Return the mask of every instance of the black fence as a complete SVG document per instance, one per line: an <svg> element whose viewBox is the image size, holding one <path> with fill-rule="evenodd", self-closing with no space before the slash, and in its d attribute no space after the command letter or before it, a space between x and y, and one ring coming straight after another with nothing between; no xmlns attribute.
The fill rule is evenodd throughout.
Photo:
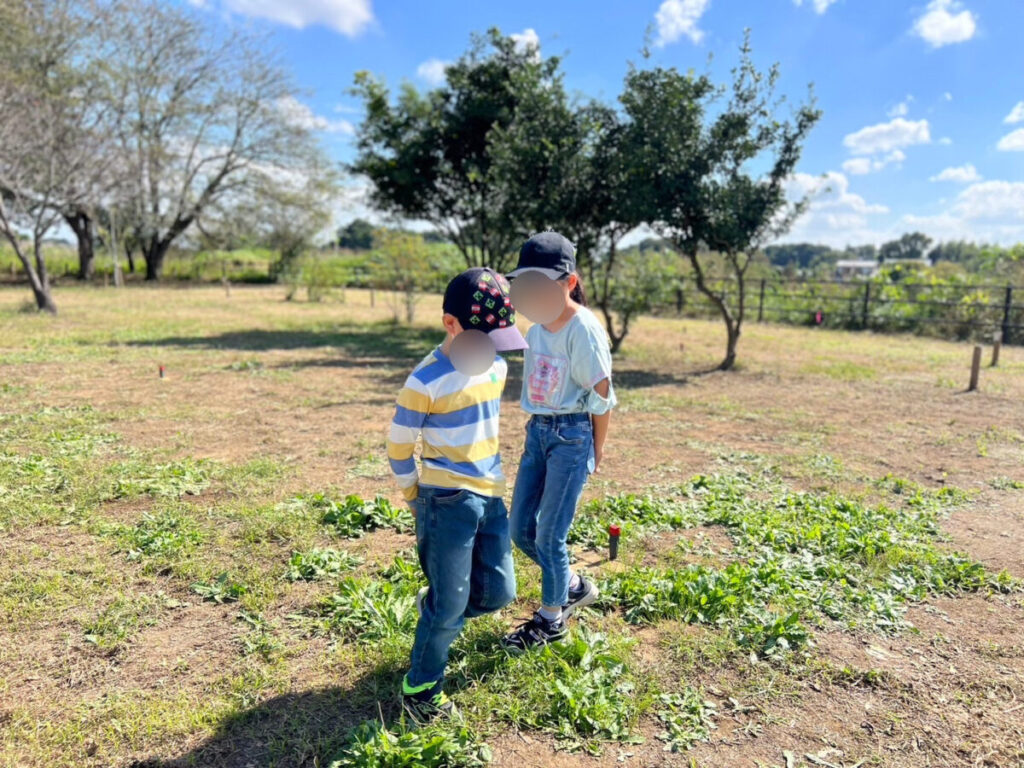
<svg viewBox="0 0 1024 768"><path fill-rule="evenodd" d="M992 340L994 334L1000 334L1004 344L1024 344L1024 286L1002 285L967 285L944 282L905 282L810 280L748 279L745 283L746 321L752 321L882 332L905 332L957 340ZM717 317L717 308L698 290L693 280L684 280L676 292L675 309L677 314L693 317ZM731 307L735 308L739 296L734 278L708 281L712 289L725 295Z"/></svg>

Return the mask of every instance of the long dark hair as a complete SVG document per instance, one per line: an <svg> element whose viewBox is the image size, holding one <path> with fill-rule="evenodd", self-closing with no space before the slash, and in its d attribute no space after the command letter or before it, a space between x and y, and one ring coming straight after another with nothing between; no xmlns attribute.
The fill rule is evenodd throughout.
<svg viewBox="0 0 1024 768"><path fill-rule="evenodd" d="M588 306L585 289L584 288L581 277L576 272L577 280L576 285L570 293L570 297L573 301L582 306Z"/></svg>

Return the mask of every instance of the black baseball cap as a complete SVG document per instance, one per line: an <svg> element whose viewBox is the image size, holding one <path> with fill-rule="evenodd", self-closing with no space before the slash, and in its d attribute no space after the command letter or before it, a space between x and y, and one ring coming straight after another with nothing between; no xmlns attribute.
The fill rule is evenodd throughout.
<svg viewBox="0 0 1024 768"><path fill-rule="evenodd" d="M523 350L529 346L516 326L516 314L509 295L509 282L504 276L488 268L472 268L460 274L450 281L444 294L443 311L457 318L464 330L476 329L487 333L498 351Z"/></svg>
<svg viewBox="0 0 1024 768"><path fill-rule="evenodd" d="M577 269L574 246L565 236L553 231L546 231L534 235L523 244L520 250L517 268L508 274L509 278L514 278L526 272L538 272L553 280L560 280Z"/></svg>

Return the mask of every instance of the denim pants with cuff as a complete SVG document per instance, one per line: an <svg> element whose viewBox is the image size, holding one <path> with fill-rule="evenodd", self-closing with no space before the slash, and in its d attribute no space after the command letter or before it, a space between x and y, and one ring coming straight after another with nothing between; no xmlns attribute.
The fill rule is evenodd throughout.
<svg viewBox="0 0 1024 768"><path fill-rule="evenodd" d="M408 680L410 685L418 686L443 679L450 647L467 619L498 610L515 599L516 586L509 531L508 513L503 499L480 495L471 491L421 486L416 503L416 530L419 561L430 587L422 603L422 614L417 625Z"/></svg>
<svg viewBox="0 0 1024 768"><path fill-rule="evenodd" d="M567 538L585 482L594 468L594 448L592 423L588 413L576 413L548 416L533 415L527 426L525 449L520 464L513 495L510 522L512 538L516 545L542 569L542 603L546 606L562 606L568 602L568 589L571 576Z"/></svg>

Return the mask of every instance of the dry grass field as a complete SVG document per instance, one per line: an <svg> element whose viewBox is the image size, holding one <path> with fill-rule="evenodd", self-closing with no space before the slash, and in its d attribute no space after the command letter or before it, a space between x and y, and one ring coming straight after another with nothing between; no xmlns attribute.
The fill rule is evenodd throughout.
<svg viewBox="0 0 1024 768"><path fill-rule="evenodd" d="M539 597L539 573L519 557L520 600L499 615L472 621L454 651L449 686L465 722L411 733L399 721L396 693L416 623L411 601L420 580L408 521L391 482L383 446L396 392L412 366L440 339L437 298L423 298L415 327L393 325L385 297L352 291L320 303L285 302L283 289L61 289L57 319L24 312L25 290L0 289L0 766L329 766L474 765L487 758L496 766L1024 766L1024 347L1004 348L999 367L983 369L980 391L966 394L971 347L936 340L750 324L743 334L737 371L696 377L687 374L718 360L723 330L714 322L648 318L638 323L615 364L619 397L604 465L588 486L573 545L580 565L602 584L605 598L576 623L572 642L560 650L508 659L494 643ZM506 471L513 477L526 421L518 406L520 361L513 359L501 420ZM627 522L619 561L606 561L603 525Z"/></svg>

